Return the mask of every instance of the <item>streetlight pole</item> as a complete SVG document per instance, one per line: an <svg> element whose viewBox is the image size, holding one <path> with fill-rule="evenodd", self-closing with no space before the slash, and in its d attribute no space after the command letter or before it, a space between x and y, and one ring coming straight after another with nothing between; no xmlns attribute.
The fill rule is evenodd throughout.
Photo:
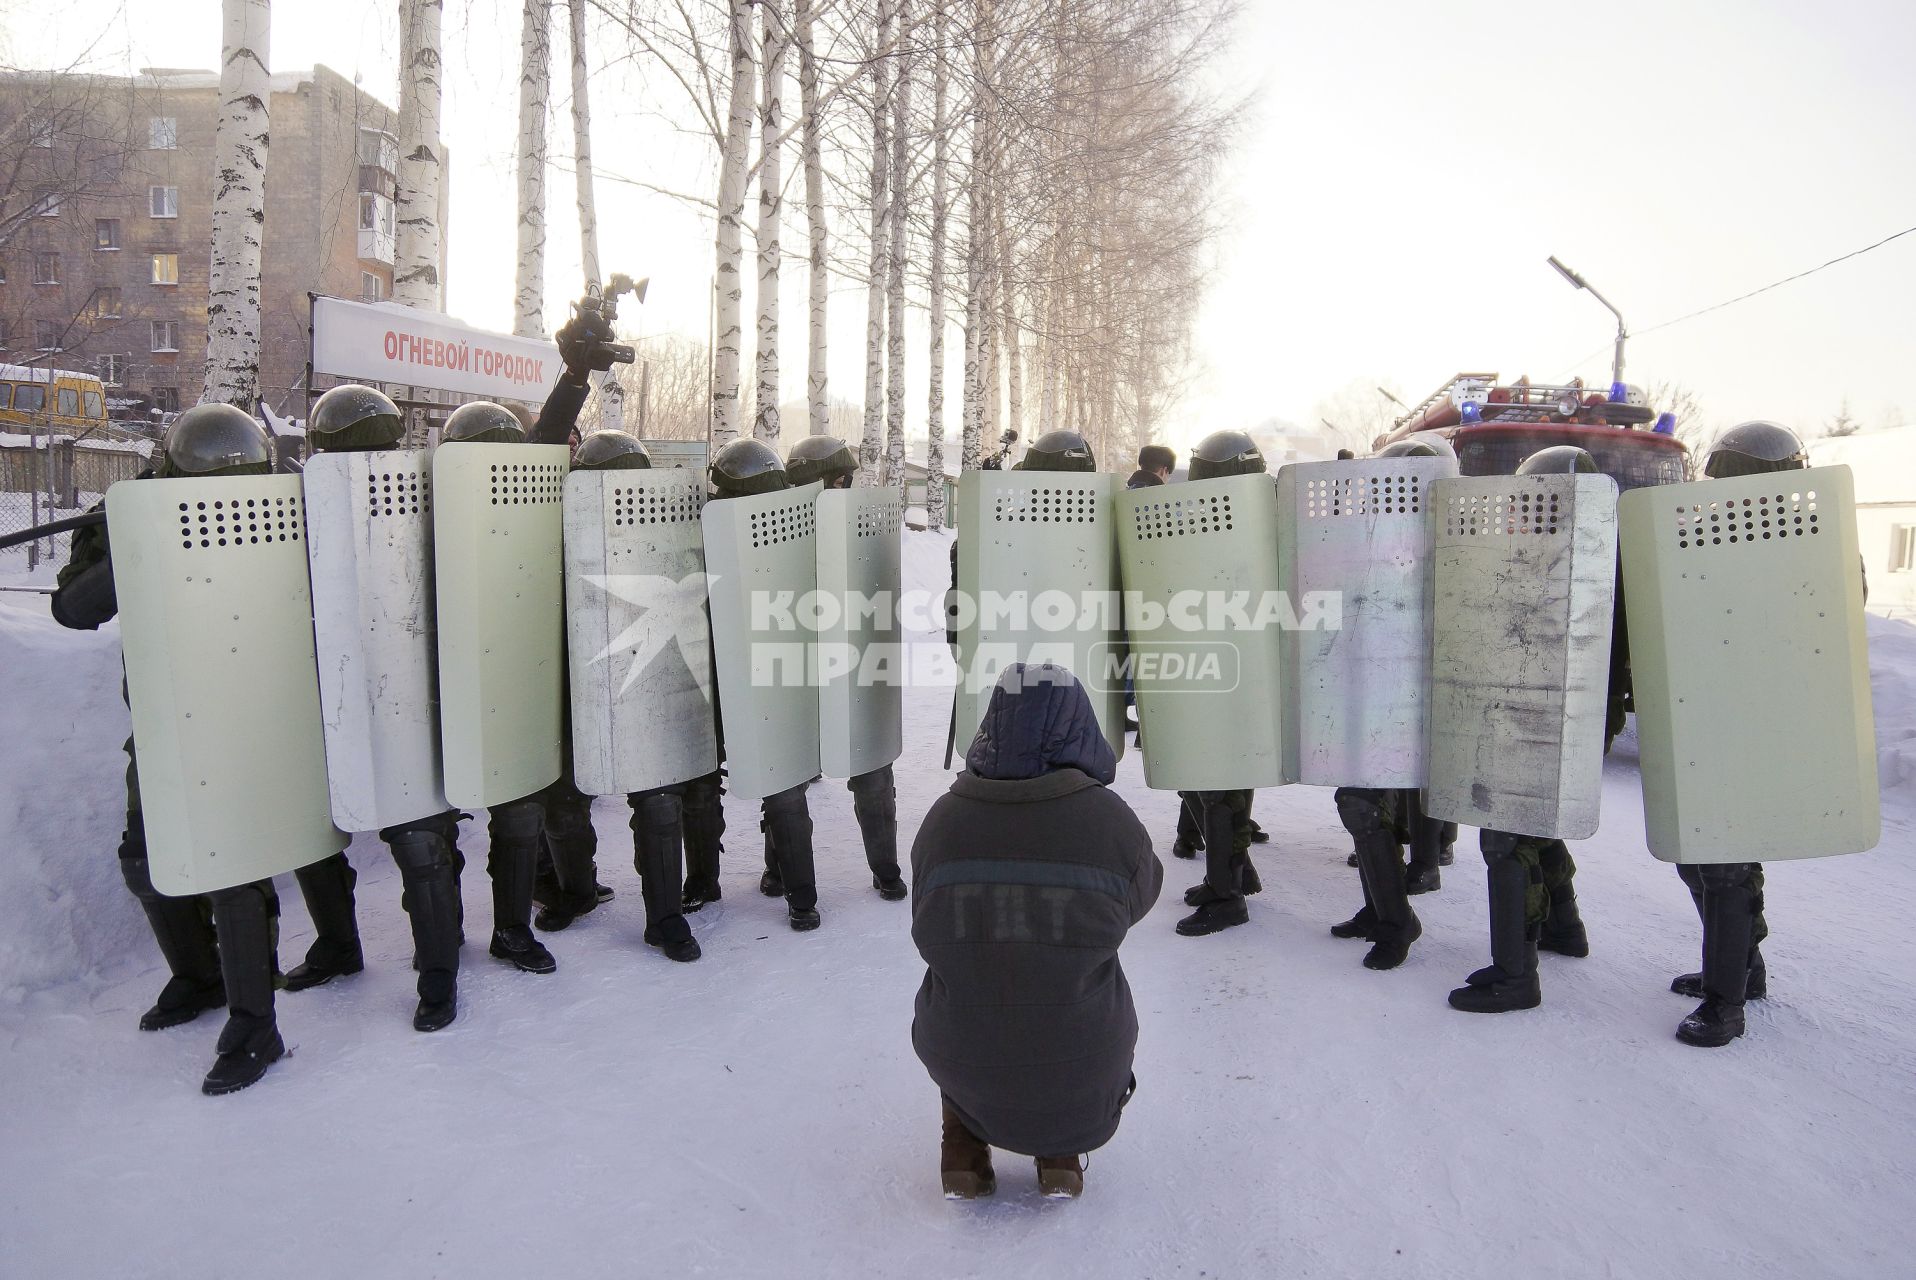
<svg viewBox="0 0 1916 1280"><path fill-rule="evenodd" d="M1548 258L1549 264L1575 288L1587 291L1616 317L1617 325L1613 361L1613 387L1620 387L1623 379L1625 341L1628 335L1624 318L1618 309L1576 272L1566 266L1553 255Z"/></svg>

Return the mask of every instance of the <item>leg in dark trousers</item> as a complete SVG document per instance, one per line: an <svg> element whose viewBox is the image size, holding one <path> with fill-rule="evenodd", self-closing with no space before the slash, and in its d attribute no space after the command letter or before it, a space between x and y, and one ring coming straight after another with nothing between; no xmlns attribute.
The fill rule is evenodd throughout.
<svg viewBox="0 0 1916 1280"><path fill-rule="evenodd" d="M902 877L897 851L897 813L895 783L892 766L887 764L877 769L849 779L847 785L852 794L854 814L859 826L875 890L886 900L902 900L908 896L908 888Z"/></svg>
<svg viewBox="0 0 1916 1280"><path fill-rule="evenodd" d="M1370 789L1340 788L1335 795L1340 817L1353 839L1366 906L1371 916L1368 935L1374 944L1363 960L1366 967L1380 970L1393 968L1403 962L1413 941L1421 935L1421 925L1409 903L1392 806L1404 804L1404 794ZM1348 929L1356 920L1340 926Z"/></svg>
<svg viewBox="0 0 1916 1280"><path fill-rule="evenodd" d="M1768 933L1764 912L1764 878L1761 864L1723 864L1750 868L1742 878L1752 892L1751 940L1748 958L1745 999L1761 999L1767 996L1767 971L1759 946ZM1705 866L1679 863L1676 870L1690 892L1707 935L1708 921L1705 912ZM1699 1000L1705 997L1704 975L1701 971L1677 976L1670 985L1674 993Z"/></svg>
<svg viewBox="0 0 1916 1280"><path fill-rule="evenodd" d="M1590 955L1586 928L1580 916L1574 886L1575 864L1563 840L1551 840L1540 843L1538 850L1540 880L1548 895L1545 919L1541 926L1539 949L1571 957L1581 958Z"/></svg>
<svg viewBox="0 0 1916 1280"><path fill-rule="evenodd" d="M1744 1006L1747 997L1760 907L1761 870L1758 863L1706 865L1699 868L1702 885L1703 931L1702 1004L1679 1024L1677 1039L1699 1047L1719 1047L1742 1035L1745 1029Z"/></svg>
<svg viewBox="0 0 1916 1280"><path fill-rule="evenodd" d="M682 892L683 909L688 912L696 911L706 903L721 900L719 879L723 837L726 825L723 807L722 775L716 771L685 784L682 820L686 876Z"/></svg>
<svg viewBox="0 0 1916 1280"><path fill-rule="evenodd" d="M538 794L490 807L488 872L493 885L494 927L489 953L529 973L550 973L556 969L556 961L532 933L530 926L537 855L541 840L543 812Z"/></svg>
<svg viewBox="0 0 1916 1280"><path fill-rule="evenodd" d="M633 813L629 823L634 836L635 866L640 876L646 916L644 942L659 948L667 958L685 963L699 959L702 952L684 916L681 857L684 784L633 793L627 798Z"/></svg>
<svg viewBox="0 0 1916 1280"><path fill-rule="evenodd" d="M1252 876L1248 852L1250 841L1249 812L1251 792L1246 790L1200 792L1207 875L1194 894L1187 894L1187 903L1197 906L1197 910L1177 923L1176 930L1182 936L1204 936L1249 921L1245 897Z"/></svg>
<svg viewBox="0 0 1916 1280"><path fill-rule="evenodd" d="M455 860L459 814L454 811L381 831L402 877L403 896L414 939L418 1002L413 1021L416 1030L427 1032L443 1028L457 1017L456 989L461 939L459 889Z"/></svg>
<svg viewBox="0 0 1916 1280"><path fill-rule="evenodd" d="M1176 857L1194 859L1205 846L1201 822L1202 803L1199 792L1180 791L1178 795L1180 802L1178 813L1175 839L1172 852Z"/></svg>
<svg viewBox="0 0 1916 1280"><path fill-rule="evenodd" d="M256 882L212 893L214 919L219 941L229 1018L218 1039L216 1062L203 1081L202 1090L209 1096L230 1093L255 1083L285 1051L276 1026L274 1003L274 948L277 901L268 882Z"/></svg>
<svg viewBox="0 0 1916 1280"><path fill-rule="evenodd" d="M1547 910L1547 894L1542 885L1538 849L1543 840L1487 829L1480 831L1480 843L1486 864L1489 895L1492 965L1469 974L1464 987L1453 990L1448 999L1453 1008L1471 1012L1502 1012L1536 1007L1542 1001L1537 969L1537 938Z"/></svg>
<svg viewBox="0 0 1916 1280"><path fill-rule="evenodd" d="M160 1030L195 1020L204 1011L225 1005L225 992L208 899L202 896L172 897L160 894L152 885L140 812L136 808L127 814L127 825L119 849L119 862L124 882L140 905L171 974L155 1004L143 1014L138 1024L142 1030Z"/></svg>
<svg viewBox="0 0 1916 1280"><path fill-rule="evenodd" d="M762 800L762 812L765 829L772 842L785 892L790 926L797 931L816 929L819 923L813 849L813 825L806 798L807 784L801 784Z"/></svg>
<svg viewBox="0 0 1916 1280"><path fill-rule="evenodd" d="M540 793L543 816L543 842L553 868L555 887L537 900L544 904L535 921L539 930L560 931L610 897L610 890L601 895L596 877L596 834L591 815L592 798L578 790L572 779L569 767L560 779Z"/></svg>
<svg viewBox="0 0 1916 1280"><path fill-rule="evenodd" d="M1413 788L1398 792L1399 801L1409 835L1410 860L1405 872L1406 891L1414 896L1441 888L1441 866L1445 864L1444 853L1455 836L1455 826L1428 817L1422 812L1421 793Z"/></svg>
<svg viewBox="0 0 1916 1280"><path fill-rule="evenodd" d="M294 992L325 984L335 978L355 974L363 970L363 956L356 920L355 888L357 876L343 852L295 871L295 877L317 933L302 962L286 974L286 990Z"/></svg>

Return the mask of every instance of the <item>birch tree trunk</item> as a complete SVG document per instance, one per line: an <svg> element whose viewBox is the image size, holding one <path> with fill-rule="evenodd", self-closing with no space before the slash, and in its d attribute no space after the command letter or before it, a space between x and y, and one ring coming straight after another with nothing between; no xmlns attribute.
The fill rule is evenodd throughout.
<svg viewBox="0 0 1916 1280"><path fill-rule="evenodd" d="M872 69L872 134L870 184L870 240L868 258L866 369L862 431L859 453L860 484L876 484L880 457L880 438L884 420L884 369L889 205L888 190L890 157L887 133L887 112L890 87L889 49L892 43L893 0L878 0Z"/></svg>
<svg viewBox="0 0 1916 1280"><path fill-rule="evenodd" d="M268 0L223 0L223 38L211 232L212 242L207 311L208 332L203 402L226 403L253 414L259 391L261 250L269 137L270 76L268 71L270 15Z"/></svg>
<svg viewBox="0 0 1916 1280"><path fill-rule="evenodd" d="M982 460L985 365L988 357L987 313L984 301L986 275L985 240L990 226L988 181L989 151L987 97L990 90L990 62L986 29L990 15L989 0L977 0L974 9L972 88L969 126L969 169L967 183L966 276L966 317L964 367L964 398L961 433L961 471L979 470Z"/></svg>
<svg viewBox="0 0 1916 1280"><path fill-rule="evenodd" d="M905 282L907 215L909 191L910 77L912 18L908 0L896 0L898 31L897 72L892 104L891 156L890 245L887 278L887 422L883 485L903 493L905 485Z"/></svg>
<svg viewBox="0 0 1916 1280"><path fill-rule="evenodd" d="M721 157L715 253L715 295L711 441L714 451L737 438L740 397L742 324L741 245L748 154L752 131L755 69L752 35L752 0L730 0L728 32L730 75L727 118Z"/></svg>
<svg viewBox="0 0 1916 1280"><path fill-rule="evenodd" d="M522 15L522 65L519 91L517 268L516 272L514 334L543 338L545 330L543 317L547 135L550 88L550 0L524 0Z"/></svg>
<svg viewBox="0 0 1916 1280"><path fill-rule="evenodd" d="M934 0L932 18L932 42L933 46L932 181L929 257L929 313L926 484L925 504L927 529L944 529L947 519L944 473L944 412L946 223L948 215L948 66L945 55L949 24L943 4Z"/></svg>
<svg viewBox="0 0 1916 1280"><path fill-rule="evenodd" d="M443 311L439 209L443 178L443 158L440 137L441 95L441 23L444 0L402 0L403 40L399 121L399 170L396 187L396 234L394 299L402 304L432 311Z"/></svg>
<svg viewBox="0 0 1916 1280"><path fill-rule="evenodd" d="M809 256L808 287L808 346L807 391L809 435L830 434L827 363L828 355L827 323L829 282L828 245L821 138L818 116L818 74L813 45L814 0L795 0L795 35L799 56L799 79L802 119L802 142Z"/></svg>
<svg viewBox="0 0 1916 1280"><path fill-rule="evenodd" d="M596 205L590 141L590 115L585 30L585 0L568 0L570 45L575 184L584 279L589 283L602 283L596 224ZM623 383L617 378L596 370L591 376L598 429L624 430Z"/></svg>
<svg viewBox="0 0 1916 1280"><path fill-rule="evenodd" d="M1000 268L1000 287L1002 298L1003 349L1007 376L1005 429L1023 434L1023 365L1020 334L1016 311L1016 292L1013 286L1012 253L1001 206L993 210Z"/></svg>
<svg viewBox="0 0 1916 1280"><path fill-rule="evenodd" d="M782 189L782 91L789 40L778 0L759 0L762 37L762 85L759 116L761 155L758 173L759 201L757 232L757 335L754 437L776 448L781 432L780 412L779 307Z"/></svg>

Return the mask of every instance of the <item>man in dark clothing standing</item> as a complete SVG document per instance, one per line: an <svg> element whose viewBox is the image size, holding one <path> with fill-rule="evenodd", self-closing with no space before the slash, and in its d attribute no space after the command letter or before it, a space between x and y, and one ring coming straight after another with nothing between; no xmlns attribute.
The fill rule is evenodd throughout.
<svg viewBox="0 0 1916 1280"><path fill-rule="evenodd" d="M1040 1188L1049 1196L1074 1196L1082 1192L1082 1154L1110 1140L1131 1093L1138 1020L1116 952L1129 928L1140 921L1159 897L1163 873L1146 830L1111 785L1117 764L1081 684L1061 666L1018 664L1004 671L953 788L932 806L913 845L913 939L929 968L914 1005L913 1045L944 1098L942 1177L947 1197L970 1198L996 1190L989 1145L1036 1157Z"/></svg>
<svg viewBox="0 0 1916 1280"><path fill-rule="evenodd" d="M1157 444L1147 444L1140 449L1137 461L1138 468L1129 478L1126 483L1127 490L1131 490L1165 484L1176 467L1176 453L1168 447Z"/></svg>

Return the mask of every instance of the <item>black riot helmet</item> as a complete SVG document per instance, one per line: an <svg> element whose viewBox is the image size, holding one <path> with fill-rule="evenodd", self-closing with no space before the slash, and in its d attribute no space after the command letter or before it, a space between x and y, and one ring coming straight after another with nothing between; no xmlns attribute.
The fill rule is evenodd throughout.
<svg viewBox="0 0 1916 1280"><path fill-rule="evenodd" d="M1188 466L1188 478L1193 481L1264 472L1268 469L1263 455L1247 432L1227 429L1211 433L1198 443L1192 451Z"/></svg>
<svg viewBox="0 0 1916 1280"><path fill-rule="evenodd" d="M1600 469L1590 453L1575 445L1556 445L1539 450L1527 457L1516 470L1515 475L1573 474L1577 473L1598 474Z"/></svg>
<svg viewBox="0 0 1916 1280"><path fill-rule="evenodd" d="M637 438L622 430L603 429L590 432L584 436L572 459L572 468L582 470L605 470L648 469L652 467L650 456Z"/></svg>
<svg viewBox="0 0 1916 1280"><path fill-rule="evenodd" d="M399 410L389 398L373 388L354 383L331 388L315 402L309 415L307 432L314 449L320 451L388 449L398 445L403 435L403 421Z"/></svg>
<svg viewBox="0 0 1916 1280"><path fill-rule="evenodd" d="M784 468L773 448L756 439L741 436L720 449L709 468L709 475L715 498L733 498L777 491L790 487Z"/></svg>
<svg viewBox="0 0 1916 1280"><path fill-rule="evenodd" d="M1058 429L1044 434L1032 443L1015 469L1029 471L1056 472L1092 472L1097 469L1094 453L1082 434L1074 430Z"/></svg>
<svg viewBox="0 0 1916 1280"><path fill-rule="evenodd" d="M793 487L798 487L821 480L826 488L845 487L839 482L851 479L857 469L857 458L843 440L833 436L818 435L804 437L791 447L784 462L788 483Z"/></svg>
<svg viewBox="0 0 1916 1280"><path fill-rule="evenodd" d="M273 452L265 429L243 410L228 404L204 403L185 411L168 428L162 444L163 455L155 474L170 478L254 475L271 474L273 467Z"/></svg>
<svg viewBox="0 0 1916 1280"><path fill-rule="evenodd" d="M447 442L492 443L524 443L526 432L518 417L504 406L489 401L475 401L461 405L448 416L441 437Z"/></svg>
<svg viewBox="0 0 1916 1280"><path fill-rule="evenodd" d="M1712 444L1703 469L1708 478L1723 478L1805 468L1808 463L1805 447L1795 433L1777 423L1755 419L1728 429Z"/></svg>
<svg viewBox="0 0 1916 1280"><path fill-rule="evenodd" d="M1456 459L1456 454L1449 442L1439 435L1419 434L1404 438L1388 445L1377 453L1377 458L1420 457L1430 457Z"/></svg>

